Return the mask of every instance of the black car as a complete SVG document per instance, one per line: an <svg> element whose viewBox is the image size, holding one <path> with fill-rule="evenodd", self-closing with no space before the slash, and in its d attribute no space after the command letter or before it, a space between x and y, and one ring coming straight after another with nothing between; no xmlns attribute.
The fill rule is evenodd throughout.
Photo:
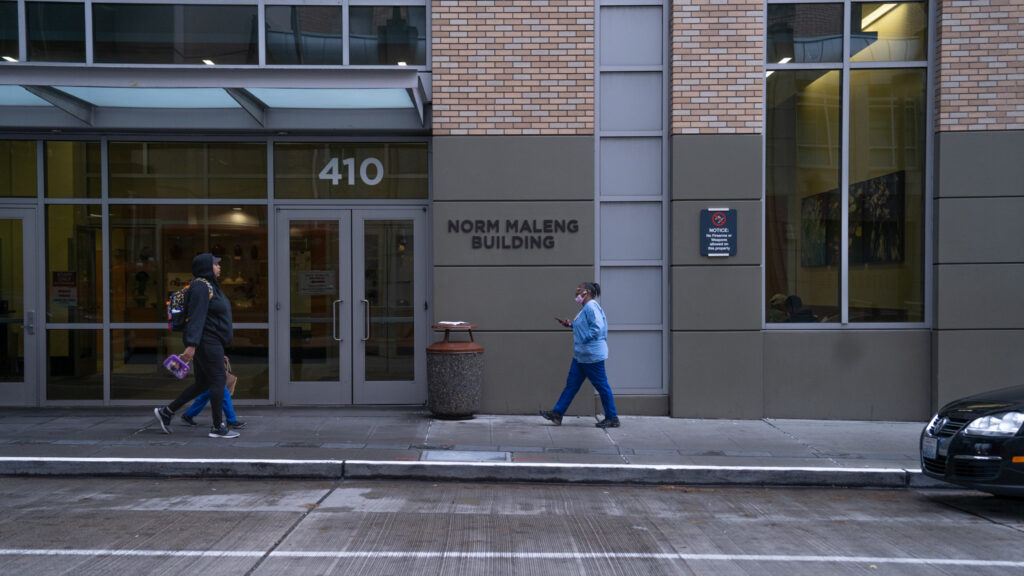
<svg viewBox="0 0 1024 576"><path fill-rule="evenodd" d="M962 398L943 406L922 432L920 440L921 466L923 473L933 478L998 495L1011 496L1024 496L1024 390L1024 386L1015 386Z"/></svg>

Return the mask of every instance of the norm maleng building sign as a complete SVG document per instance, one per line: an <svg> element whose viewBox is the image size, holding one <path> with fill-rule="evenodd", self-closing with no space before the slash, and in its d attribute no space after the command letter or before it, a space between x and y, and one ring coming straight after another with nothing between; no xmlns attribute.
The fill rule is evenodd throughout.
<svg viewBox="0 0 1024 576"><path fill-rule="evenodd" d="M436 224L433 231L435 251L435 263L442 266L513 265L587 265L594 261L594 211L592 203L581 201L528 202L434 202Z"/></svg>
<svg viewBox="0 0 1024 576"><path fill-rule="evenodd" d="M450 219L447 223L447 233L452 234L462 234L469 237L470 245L473 250L550 250L555 248L556 238L561 235L579 233L579 221L575 219L547 219L543 220L531 219L482 219L468 220Z"/></svg>

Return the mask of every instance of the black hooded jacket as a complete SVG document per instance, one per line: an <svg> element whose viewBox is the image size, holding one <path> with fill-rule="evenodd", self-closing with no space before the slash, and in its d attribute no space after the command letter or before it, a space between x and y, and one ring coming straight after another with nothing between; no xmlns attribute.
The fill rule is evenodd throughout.
<svg viewBox="0 0 1024 576"><path fill-rule="evenodd" d="M189 320L183 335L184 346L198 346L204 334L213 336L225 346L231 343L233 337L231 303L220 287L213 270L213 254L204 253L196 256L192 262L192 273L197 279L192 279L187 311ZM197 278L206 279L213 288L213 295L210 299L208 286Z"/></svg>

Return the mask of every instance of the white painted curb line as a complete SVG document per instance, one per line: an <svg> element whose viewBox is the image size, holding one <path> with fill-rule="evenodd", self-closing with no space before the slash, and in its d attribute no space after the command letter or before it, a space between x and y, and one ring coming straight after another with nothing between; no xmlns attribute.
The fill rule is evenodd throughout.
<svg viewBox="0 0 1024 576"><path fill-rule="evenodd" d="M773 467L670 465L631 465L483 462L411 462L344 460L217 459L0 457L0 476L114 476L139 477L242 478L374 479L486 482L529 482L657 485L707 485L857 487L902 488L913 487L932 488L952 486L929 478L915 470L895 468Z"/></svg>

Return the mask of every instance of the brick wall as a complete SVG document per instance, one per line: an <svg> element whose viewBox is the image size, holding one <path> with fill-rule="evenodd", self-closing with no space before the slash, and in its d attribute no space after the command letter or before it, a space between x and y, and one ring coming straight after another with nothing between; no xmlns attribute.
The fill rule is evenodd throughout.
<svg viewBox="0 0 1024 576"><path fill-rule="evenodd" d="M763 126L764 0L674 0L672 7L672 134L687 134L761 133Z"/></svg>
<svg viewBox="0 0 1024 576"><path fill-rule="evenodd" d="M594 100L594 0L433 0L432 7L433 134L440 135L573 135L593 134Z"/></svg>
<svg viewBox="0 0 1024 576"><path fill-rule="evenodd" d="M936 130L941 131L1008 130L1024 129L1024 3L1019 0L946 0L939 3L936 90Z"/></svg>

